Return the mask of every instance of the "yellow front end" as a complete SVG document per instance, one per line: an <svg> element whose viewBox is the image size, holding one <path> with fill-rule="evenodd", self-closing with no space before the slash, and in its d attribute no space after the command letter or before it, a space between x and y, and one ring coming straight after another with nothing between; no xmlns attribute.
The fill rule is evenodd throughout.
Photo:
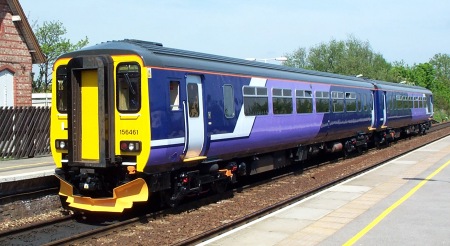
<svg viewBox="0 0 450 246"><path fill-rule="evenodd" d="M67 58L57 60L54 66L52 91L51 128L51 144L52 154L57 168L56 172L61 184L59 195L65 197L67 204L71 207L79 210L100 212L121 212L125 209L133 207L133 203L148 201L149 191L142 172L148 160L150 151L150 116L148 92L148 72L139 56L133 55L121 55L108 57L112 62L99 69L83 68L73 68L75 59ZM106 176L98 179L109 178L104 170L111 170L117 167L128 178L106 192L113 194L109 197L96 196L96 199L86 194L96 185L85 180L76 180L73 171L79 176L87 175ZM112 76L105 76L104 82L100 82L102 78L103 69ZM79 83L78 91L69 83ZM76 96L69 97L68 89ZM105 109L100 108L102 104L106 104ZM69 120L73 129L69 130ZM110 159L114 159L114 163L109 163ZM110 112L114 110L112 119ZM106 86L98 86L102 83Z"/></svg>

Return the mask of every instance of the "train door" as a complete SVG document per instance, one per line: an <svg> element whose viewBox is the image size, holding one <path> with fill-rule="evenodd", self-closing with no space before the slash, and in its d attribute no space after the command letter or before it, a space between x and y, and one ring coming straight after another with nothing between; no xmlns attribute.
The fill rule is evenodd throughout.
<svg viewBox="0 0 450 246"><path fill-rule="evenodd" d="M97 57L82 57L72 59L68 64L69 82L70 86L69 93L68 118L69 144L69 165L105 167L108 165L106 161L113 162L115 157L114 150L114 113L108 114L108 112L114 112L114 104L107 104L109 98L113 98L113 86L108 84L112 82L113 64L111 58L107 56L101 56Z"/></svg>
<svg viewBox="0 0 450 246"><path fill-rule="evenodd" d="M184 161L195 160L207 158L201 155L205 145L205 130L203 106L203 97L202 84L200 76L192 75L188 75L186 81L187 101L187 105L185 105L186 118L185 131L185 140Z"/></svg>
<svg viewBox="0 0 450 246"><path fill-rule="evenodd" d="M380 121L382 125L381 124L381 128L386 128L387 116L387 104L386 91L383 91L382 96L382 101L380 107L381 105L383 115L381 116Z"/></svg>
<svg viewBox="0 0 450 246"><path fill-rule="evenodd" d="M426 95L426 114L431 114L429 115L433 116L433 99L431 95Z"/></svg>
<svg viewBox="0 0 450 246"><path fill-rule="evenodd" d="M377 125L376 126L376 121L375 108L376 105L375 100L375 91L371 91L367 98L366 104L371 116L371 125L370 129L376 129Z"/></svg>

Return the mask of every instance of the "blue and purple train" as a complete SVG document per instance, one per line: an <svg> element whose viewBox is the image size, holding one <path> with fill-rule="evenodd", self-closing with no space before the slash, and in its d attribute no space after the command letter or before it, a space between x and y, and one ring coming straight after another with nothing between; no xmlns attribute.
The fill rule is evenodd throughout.
<svg viewBox="0 0 450 246"><path fill-rule="evenodd" d="M304 161L317 154L335 152L351 153L365 149L370 142L376 145L389 143L402 134L423 133L429 128L433 112L432 92L425 88L293 68L164 47L158 43L135 40L123 40L103 43L63 55L55 63L53 73L51 128L52 153L57 167L55 172L61 182L60 195L65 206L71 209L84 211L121 212L139 202L144 202L159 196L169 205L174 205L187 195L199 193L207 189L223 191L228 183L234 182L241 177L260 173Z"/></svg>

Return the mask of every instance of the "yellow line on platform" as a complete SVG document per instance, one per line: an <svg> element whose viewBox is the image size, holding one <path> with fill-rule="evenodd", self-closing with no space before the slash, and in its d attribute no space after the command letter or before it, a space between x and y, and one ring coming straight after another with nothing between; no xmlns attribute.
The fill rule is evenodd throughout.
<svg viewBox="0 0 450 246"><path fill-rule="evenodd" d="M24 167L36 166L44 164L54 164L51 162L39 162L41 163L27 164L17 165L6 167L0 167L0 170L14 169ZM0 163L1 165L1 161Z"/></svg>
<svg viewBox="0 0 450 246"><path fill-rule="evenodd" d="M409 198L426 183L430 180L437 174L450 164L450 160L449 160L432 173L417 185L413 188L406 194L385 210L369 224L363 229L349 240L345 243L342 245L348 246L352 245L355 243L362 237L367 233L380 222L388 215L400 205Z"/></svg>

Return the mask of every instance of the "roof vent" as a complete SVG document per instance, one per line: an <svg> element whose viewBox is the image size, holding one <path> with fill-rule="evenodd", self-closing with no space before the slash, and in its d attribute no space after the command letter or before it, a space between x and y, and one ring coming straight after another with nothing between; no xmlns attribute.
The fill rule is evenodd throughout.
<svg viewBox="0 0 450 246"><path fill-rule="evenodd" d="M163 44L158 42L154 42L138 40L134 39L125 39L124 41L137 44L145 46L149 45L153 45L163 47Z"/></svg>

